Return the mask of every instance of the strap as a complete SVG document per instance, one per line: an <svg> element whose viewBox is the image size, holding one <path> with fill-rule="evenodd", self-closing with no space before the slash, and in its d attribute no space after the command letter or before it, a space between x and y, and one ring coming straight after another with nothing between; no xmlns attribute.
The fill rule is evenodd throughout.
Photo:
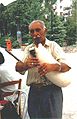
<svg viewBox="0 0 77 119"><path fill-rule="evenodd" d="M9 51L6 49L4 50L6 51L18 61L19 61L23 62L20 60L14 55Z"/></svg>

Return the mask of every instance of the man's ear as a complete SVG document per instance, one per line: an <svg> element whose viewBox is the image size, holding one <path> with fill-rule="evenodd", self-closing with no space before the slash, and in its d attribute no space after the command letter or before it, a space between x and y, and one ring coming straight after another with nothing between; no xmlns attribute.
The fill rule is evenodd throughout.
<svg viewBox="0 0 77 119"><path fill-rule="evenodd" d="M45 28L45 33L47 33L47 28Z"/></svg>

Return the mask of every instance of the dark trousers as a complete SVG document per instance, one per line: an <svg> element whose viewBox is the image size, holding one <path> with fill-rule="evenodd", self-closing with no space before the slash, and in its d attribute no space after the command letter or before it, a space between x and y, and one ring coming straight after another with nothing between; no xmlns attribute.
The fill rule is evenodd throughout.
<svg viewBox="0 0 77 119"><path fill-rule="evenodd" d="M31 86L30 89L28 101L28 111L30 118L31 119L61 119L62 117L62 113L63 101L63 97L61 88L57 86L53 85L49 86L51 85L47 86L44 86L40 88L34 87L36 86Z"/></svg>

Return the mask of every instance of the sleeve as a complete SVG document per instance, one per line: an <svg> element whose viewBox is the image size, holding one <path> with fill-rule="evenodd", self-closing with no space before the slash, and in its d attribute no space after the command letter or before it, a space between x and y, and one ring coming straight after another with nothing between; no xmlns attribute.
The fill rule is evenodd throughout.
<svg viewBox="0 0 77 119"><path fill-rule="evenodd" d="M61 62L67 64L69 66L70 66L70 62L69 64L67 57L66 58L66 54L60 46L55 42L53 42L53 55L55 59L59 62Z"/></svg>

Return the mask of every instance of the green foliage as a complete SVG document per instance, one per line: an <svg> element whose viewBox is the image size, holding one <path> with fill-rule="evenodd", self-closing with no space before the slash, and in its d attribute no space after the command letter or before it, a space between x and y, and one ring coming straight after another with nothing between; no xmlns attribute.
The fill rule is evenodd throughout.
<svg viewBox="0 0 77 119"><path fill-rule="evenodd" d="M39 19L43 20L46 24L48 30L47 37L48 38L50 39L48 40L54 40L58 42L58 43L62 45L62 42L64 42L65 33L65 29L60 19L56 16L54 16L52 9L52 4L53 4L57 1L55 0L45 0L45 2L43 5L44 0L18 0L10 4L5 7L6 6L1 6L4 7L0 9L2 10L1 14L3 17L0 16L0 18L2 21L2 26L0 28L1 37L5 36L4 40L5 38L6 40L6 35L9 34L11 34L12 38L11 38L13 46L14 47L19 47L18 45L16 33L17 33L17 30L20 30L22 33L22 42L23 44L28 42L30 44L32 42L32 38L29 36L29 32L28 27L29 23L35 19Z"/></svg>
<svg viewBox="0 0 77 119"><path fill-rule="evenodd" d="M3 38L0 38L0 46L2 47L6 47L5 37L1 37Z"/></svg>
<svg viewBox="0 0 77 119"><path fill-rule="evenodd" d="M28 32L28 27L29 23L35 19L40 19L45 21L48 28L49 25L50 27L50 2L51 0L46 1L45 5L46 3L47 5L46 4L47 8L45 8L42 6L42 2L44 1L40 0L32 0L34 1L30 0L29 1L27 0L17 0L17 1L12 3L12 4L7 5L6 9L3 12L5 20L3 24L4 24L2 27L3 30L3 26L4 26L4 31L1 32L1 37L3 32L3 36L9 33L13 36L11 37L15 37L16 40L16 34L17 30L21 30L22 32L22 36L23 42L29 42L29 43L31 42L31 38L30 38L28 33L29 31ZM45 17L45 13L46 14L48 15L48 19L46 21ZM5 32L6 29L6 34Z"/></svg>
<svg viewBox="0 0 77 119"><path fill-rule="evenodd" d="M72 12L72 16L68 17L67 22L65 24L67 33L66 34L66 39L67 45L71 45L76 43L77 41L77 7L76 9L77 5L77 1L75 0L73 1Z"/></svg>
<svg viewBox="0 0 77 119"><path fill-rule="evenodd" d="M65 40L66 32L64 25L59 16L55 15L51 16L53 17L51 24L51 40L55 41L62 46Z"/></svg>

